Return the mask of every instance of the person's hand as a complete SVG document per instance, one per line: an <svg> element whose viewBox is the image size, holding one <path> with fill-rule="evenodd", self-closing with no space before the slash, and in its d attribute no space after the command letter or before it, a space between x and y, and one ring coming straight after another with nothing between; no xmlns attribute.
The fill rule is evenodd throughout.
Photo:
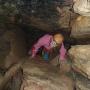
<svg viewBox="0 0 90 90"><path fill-rule="evenodd" d="M65 72L69 72L70 70L70 66L66 59L62 60L60 60L60 72L65 73Z"/></svg>
<svg viewBox="0 0 90 90"><path fill-rule="evenodd" d="M65 62L66 60L66 58L62 57L60 57L59 61L61 62Z"/></svg>

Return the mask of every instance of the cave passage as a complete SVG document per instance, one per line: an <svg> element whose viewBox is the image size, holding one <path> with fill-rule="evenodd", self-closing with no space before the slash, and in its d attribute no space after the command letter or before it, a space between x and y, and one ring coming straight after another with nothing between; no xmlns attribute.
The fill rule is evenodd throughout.
<svg viewBox="0 0 90 90"><path fill-rule="evenodd" d="M0 90L90 90L90 0L0 0ZM58 40L53 37L51 37L58 33L60 34L56 36L60 37L59 38ZM44 39L43 39L39 39L42 37L45 36ZM44 44L45 43L45 48L42 44ZM45 42L49 43L47 45ZM41 42L37 40L41 40ZM37 45L35 44L39 42ZM36 52L37 50L38 48L38 52ZM35 47L36 45L37 49Z"/></svg>

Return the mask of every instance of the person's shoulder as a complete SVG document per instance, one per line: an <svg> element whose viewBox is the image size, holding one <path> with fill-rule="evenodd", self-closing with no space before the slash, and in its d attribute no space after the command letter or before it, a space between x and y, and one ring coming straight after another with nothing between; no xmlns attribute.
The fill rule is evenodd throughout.
<svg viewBox="0 0 90 90"><path fill-rule="evenodd" d="M47 43L52 37L52 35L46 34L38 40L43 41L43 43Z"/></svg>
<svg viewBox="0 0 90 90"><path fill-rule="evenodd" d="M49 34L48 34L46 34L42 37L47 37L48 38L53 36Z"/></svg>

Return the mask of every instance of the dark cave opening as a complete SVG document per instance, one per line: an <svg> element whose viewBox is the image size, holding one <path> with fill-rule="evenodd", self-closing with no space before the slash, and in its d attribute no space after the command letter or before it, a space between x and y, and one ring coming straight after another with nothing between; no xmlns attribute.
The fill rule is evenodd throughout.
<svg viewBox="0 0 90 90"><path fill-rule="evenodd" d="M70 37L70 30L67 29L69 28L63 28L52 31L47 31L49 32L42 30L41 30L37 28L32 26L22 25L21 28L22 30L25 34L25 38L27 45L27 52L30 48L31 49L32 46L36 43L38 39L46 34L55 35L53 34L59 33L63 35L65 40L64 41L65 46L67 50L70 49L71 45L75 45L76 43L75 39L71 38Z"/></svg>

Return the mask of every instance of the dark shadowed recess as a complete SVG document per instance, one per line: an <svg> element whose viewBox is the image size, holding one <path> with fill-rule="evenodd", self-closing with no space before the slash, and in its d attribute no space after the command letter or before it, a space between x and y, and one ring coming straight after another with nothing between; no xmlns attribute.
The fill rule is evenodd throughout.
<svg viewBox="0 0 90 90"><path fill-rule="evenodd" d="M49 32L41 30L31 26L31 27L26 25L22 25L21 27L24 32L26 36L26 40L28 49L29 49L34 45L32 44L36 43L39 38L46 34L48 34L53 35L57 33L61 33L64 37L65 39L64 43L67 49L69 49L71 45L75 45L76 43L75 39L71 38L70 37L70 30L65 30L69 28L63 28L52 31L49 31ZM67 31L68 31L68 32L67 33Z"/></svg>

